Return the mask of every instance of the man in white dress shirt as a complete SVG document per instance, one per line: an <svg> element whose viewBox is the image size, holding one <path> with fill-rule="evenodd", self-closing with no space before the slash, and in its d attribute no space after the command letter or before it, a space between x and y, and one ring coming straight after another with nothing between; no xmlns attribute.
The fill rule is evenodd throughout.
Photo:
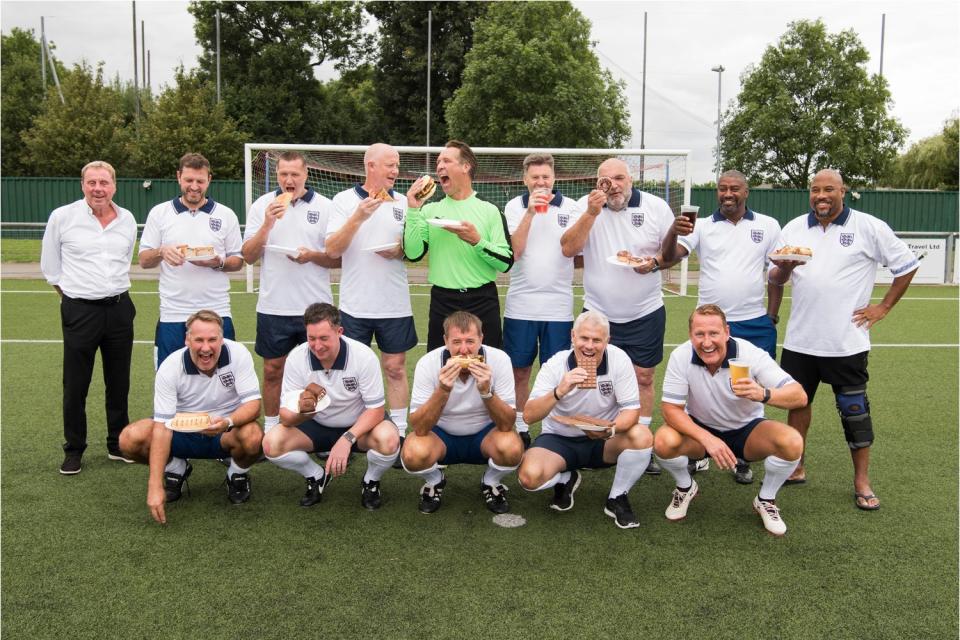
<svg viewBox="0 0 960 640"><path fill-rule="evenodd" d="M554 159L550 154L534 153L523 159L523 181L529 192L509 201L504 210L513 249L514 263L506 296L503 325L504 347L513 364L516 401L516 427L527 449L530 445L529 425L523 420L523 411L530 392L530 378L533 361L538 354L541 366L560 350L569 349L573 317L573 289L574 259L562 255L560 240L564 232L575 224L579 214L577 202L554 190Z"/></svg>
<svg viewBox="0 0 960 640"><path fill-rule="evenodd" d="M416 346L418 339L414 324L402 244L402 239L407 206L406 198L392 189L399 172L399 154L391 145L377 143L370 146L364 154L365 181L333 197L334 212L327 227L326 250L330 258L342 258L339 306L344 335L367 345L375 338L381 354L381 362L386 378L386 388L390 420L396 424L401 440L406 433L409 386L406 369L406 352ZM387 193L387 200L377 197L383 192Z"/></svg>
<svg viewBox="0 0 960 640"><path fill-rule="evenodd" d="M64 460L59 470L64 476L81 472L82 456L87 445L87 420L85 406L97 351L101 353L105 391L107 435L106 442L109 459L128 462L119 449L119 435L128 422L128 396L136 309L128 293L130 286L129 273L137 231L136 222L131 212L116 205L112 200L116 190L114 168L106 162L94 161L86 165L81 171L81 187L85 198L54 210L50 215L42 241L41 268L45 278L60 296L60 310L63 339L63 390Z"/></svg>
<svg viewBox="0 0 960 640"><path fill-rule="evenodd" d="M265 418L264 430L268 431L279 422L279 404L285 358L294 347L306 341L303 319L303 311L314 302L333 302L328 269L338 267L342 262L330 258L324 251L327 224L334 209L331 201L307 186L307 160L300 152L291 151L280 154L276 166L278 189L263 195L255 201L248 212L242 248L243 259L250 265L261 259L260 288L257 305L257 328L255 352L264 359L263 401ZM283 199L292 197L288 205Z"/></svg>
<svg viewBox="0 0 960 640"><path fill-rule="evenodd" d="M230 305L230 282L226 273L242 270L241 237L237 216L230 208L206 196L212 177L209 161L200 154L188 153L181 157L177 177L182 196L155 206L148 215L139 245L139 263L142 268L160 267L160 314L155 333L155 367L159 366L168 355L183 346L186 333L185 320L198 309L211 309L223 319L224 338L236 340ZM182 246L213 246L215 255L206 259L187 260L178 247Z"/></svg>

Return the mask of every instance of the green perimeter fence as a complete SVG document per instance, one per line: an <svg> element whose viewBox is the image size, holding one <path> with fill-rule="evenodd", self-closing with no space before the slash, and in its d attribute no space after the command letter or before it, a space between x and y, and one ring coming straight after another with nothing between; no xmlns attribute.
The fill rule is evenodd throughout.
<svg viewBox="0 0 960 640"><path fill-rule="evenodd" d="M956 232L958 228L958 192L873 190L848 192L847 203L854 208L868 212L883 219L897 232ZM82 197L78 178L5 177L0 180L0 220L4 223L44 223L52 210ZM115 201L132 212L139 223L144 223L149 210L158 203L179 196L180 190L174 179L144 179L118 178ZM751 209L774 217L782 225L809 208L807 190L783 189L752 189L747 202ZM241 223L245 223L244 188L243 180L213 180L209 192L210 197L232 208L238 215ZM711 188L693 188L690 203L701 207L701 215L716 208L715 190ZM336 194L325 193L329 198Z"/></svg>

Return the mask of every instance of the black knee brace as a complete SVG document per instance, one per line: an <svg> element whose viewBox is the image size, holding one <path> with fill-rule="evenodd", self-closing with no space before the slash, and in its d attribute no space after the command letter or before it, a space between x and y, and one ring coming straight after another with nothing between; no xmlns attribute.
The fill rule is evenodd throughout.
<svg viewBox="0 0 960 640"><path fill-rule="evenodd" d="M869 411L869 403L866 393L866 388L862 386L855 387L841 387L836 394L836 404L849 448L854 449L869 447L874 441L872 421Z"/></svg>

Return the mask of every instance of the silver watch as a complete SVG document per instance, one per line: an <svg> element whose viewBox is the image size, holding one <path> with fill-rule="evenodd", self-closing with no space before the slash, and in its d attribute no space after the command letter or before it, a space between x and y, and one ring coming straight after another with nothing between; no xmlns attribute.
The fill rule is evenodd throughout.
<svg viewBox="0 0 960 640"><path fill-rule="evenodd" d="M357 437L351 431L347 430L341 437L348 441L352 445L356 443Z"/></svg>

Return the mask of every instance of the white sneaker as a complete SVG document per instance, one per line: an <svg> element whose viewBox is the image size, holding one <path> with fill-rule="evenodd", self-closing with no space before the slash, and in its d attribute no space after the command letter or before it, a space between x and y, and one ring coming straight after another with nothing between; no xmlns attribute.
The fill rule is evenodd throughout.
<svg viewBox="0 0 960 640"><path fill-rule="evenodd" d="M775 536L782 536L786 533L787 527L781 518L778 507L772 502L761 500L756 496L753 502L753 508L760 516L764 526L769 533Z"/></svg>
<svg viewBox="0 0 960 640"><path fill-rule="evenodd" d="M680 521L686 517L688 508L693 499L698 495L698 484L692 480L691 486L686 492L682 492L677 488L674 489L671 500L666 509L665 514L666 518L671 521Z"/></svg>

